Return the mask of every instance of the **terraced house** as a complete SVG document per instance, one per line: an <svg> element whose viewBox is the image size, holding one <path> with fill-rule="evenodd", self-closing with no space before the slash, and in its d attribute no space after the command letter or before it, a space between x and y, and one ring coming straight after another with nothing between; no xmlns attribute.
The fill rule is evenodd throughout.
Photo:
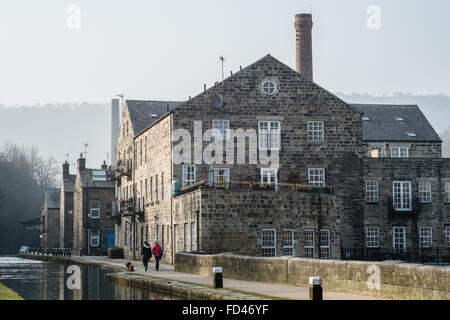
<svg viewBox="0 0 450 320"><path fill-rule="evenodd" d="M75 254L96 255L106 255L106 249L114 245L114 221L112 218L112 206L114 199L114 182L108 181L107 174L107 165L104 163L101 167L96 169L86 168L86 159L81 156L77 161L77 172L73 189L73 251Z"/></svg>
<svg viewBox="0 0 450 320"><path fill-rule="evenodd" d="M268 55L185 102L143 101L127 100L124 106L116 148L117 168L115 172L116 192L116 244L124 247L127 257L139 256L140 246L144 240L159 241L165 251L163 260L173 264L175 252L232 252L240 254L270 256L290 255L325 259L366 258L381 259L413 252L417 248L440 248L442 258L450 245L450 222L449 218L450 186L449 159L441 159L441 140L417 106L353 105L347 103L312 81L311 31L312 25L311 15L297 15L295 25L297 32L297 71Z"/></svg>

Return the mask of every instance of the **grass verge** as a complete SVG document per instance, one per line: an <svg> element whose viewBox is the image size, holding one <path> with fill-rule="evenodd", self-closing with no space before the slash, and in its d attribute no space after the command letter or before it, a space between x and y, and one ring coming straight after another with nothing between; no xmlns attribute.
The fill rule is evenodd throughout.
<svg viewBox="0 0 450 320"><path fill-rule="evenodd" d="M0 300L23 300L23 299L18 293L7 287L2 283L0 281Z"/></svg>

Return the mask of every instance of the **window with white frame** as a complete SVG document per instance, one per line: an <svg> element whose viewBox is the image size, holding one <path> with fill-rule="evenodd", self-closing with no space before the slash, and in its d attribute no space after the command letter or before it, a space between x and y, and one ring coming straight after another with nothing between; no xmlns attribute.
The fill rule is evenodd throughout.
<svg viewBox="0 0 450 320"><path fill-rule="evenodd" d="M261 91L264 95L269 96L274 96L277 92L278 90L277 85L274 80L268 79L266 79L262 81L261 86Z"/></svg>
<svg viewBox="0 0 450 320"><path fill-rule="evenodd" d="M305 258L315 258L315 252L314 247L315 249L315 244L314 229L305 229L304 232L304 254Z"/></svg>
<svg viewBox="0 0 450 320"><path fill-rule="evenodd" d="M393 247L395 251L400 252L405 252L406 248L406 228L404 227L393 227Z"/></svg>
<svg viewBox="0 0 450 320"><path fill-rule="evenodd" d="M430 227L420 227L419 232L419 246L422 248L431 248L432 246L432 228Z"/></svg>
<svg viewBox="0 0 450 320"><path fill-rule="evenodd" d="M196 223L194 222L192 223L191 224L191 251L195 252L196 250L197 252L197 243L196 238L197 240L196 227Z"/></svg>
<svg viewBox="0 0 450 320"><path fill-rule="evenodd" d="M215 168L213 169L214 173L214 181L217 187L228 187L230 180L230 169L228 168Z"/></svg>
<svg viewBox="0 0 450 320"><path fill-rule="evenodd" d="M320 258L323 259L330 259L330 230L321 229L320 231L320 235L319 239L320 243Z"/></svg>
<svg viewBox="0 0 450 320"><path fill-rule="evenodd" d="M450 226L446 226L448 227L445 227L444 231L445 241L445 246L448 248L450 248Z"/></svg>
<svg viewBox="0 0 450 320"><path fill-rule="evenodd" d="M391 158L408 158L409 156L409 152L408 147L391 147Z"/></svg>
<svg viewBox="0 0 450 320"><path fill-rule="evenodd" d="M90 200L90 218L100 218L100 200Z"/></svg>
<svg viewBox="0 0 450 320"><path fill-rule="evenodd" d="M450 203L450 182L445 182L445 201L446 203Z"/></svg>
<svg viewBox="0 0 450 320"><path fill-rule="evenodd" d="M190 224L186 223L184 225L184 251L187 252L189 251L189 225Z"/></svg>
<svg viewBox="0 0 450 320"><path fill-rule="evenodd" d="M394 181L393 184L393 208L398 211L410 211L412 210L411 201L411 182L407 181Z"/></svg>
<svg viewBox="0 0 450 320"><path fill-rule="evenodd" d="M419 182L419 198L421 203L430 203L431 201L431 182L424 181L420 181L422 182Z"/></svg>
<svg viewBox="0 0 450 320"><path fill-rule="evenodd" d="M100 243L100 230L90 230L90 246L94 247L98 247Z"/></svg>
<svg viewBox="0 0 450 320"><path fill-rule="evenodd" d="M383 147L381 146L371 146L369 150L369 156L372 158L379 158L383 157Z"/></svg>
<svg viewBox="0 0 450 320"><path fill-rule="evenodd" d="M263 186L267 185L274 186L275 190L277 190L277 182L278 184L277 177L277 169L267 168L261 168L261 183Z"/></svg>
<svg viewBox="0 0 450 320"><path fill-rule="evenodd" d="M196 169L195 165L183 165L182 168L182 187L185 187L190 185L195 184L196 180Z"/></svg>
<svg viewBox="0 0 450 320"><path fill-rule="evenodd" d="M378 181L366 181L366 202L368 202L375 203L379 201L378 190Z"/></svg>
<svg viewBox="0 0 450 320"><path fill-rule="evenodd" d="M374 226L368 226L370 227L366 227L366 247L369 248L378 248L379 246L379 228Z"/></svg>
<svg viewBox="0 0 450 320"><path fill-rule="evenodd" d="M275 257L276 255L276 230L274 229L262 229L262 256L265 257Z"/></svg>
<svg viewBox="0 0 450 320"><path fill-rule="evenodd" d="M308 121L308 141L324 141L324 122L322 121Z"/></svg>
<svg viewBox="0 0 450 320"><path fill-rule="evenodd" d="M325 169L323 168L308 168L308 180L309 184L311 184L315 186L325 186Z"/></svg>
<svg viewBox="0 0 450 320"><path fill-rule="evenodd" d="M264 150L280 150L280 121L259 121L258 125L259 133L259 149Z"/></svg>
<svg viewBox="0 0 450 320"><path fill-rule="evenodd" d="M212 136L214 140L229 140L229 120L213 120L212 125Z"/></svg>
<svg viewBox="0 0 450 320"><path fill-rule="evenodd" d="M283 251L283 255L294 255L294 230L292 229L284 229L283 232L283 245L282 247Z"/></svg>

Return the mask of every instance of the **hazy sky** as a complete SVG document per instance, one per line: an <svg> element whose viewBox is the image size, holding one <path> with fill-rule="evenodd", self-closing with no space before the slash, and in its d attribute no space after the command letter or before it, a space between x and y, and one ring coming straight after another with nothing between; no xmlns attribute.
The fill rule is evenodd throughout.
<svg viewBox="0 0 450 320"><path fill-rule="evenodd" d="M295 13L308 12L313 2L313 31L314 77L316 82L333 92L359 92L377 94L404 92L416 94L450 94L450 0L421 1L391 0L324 0L320 1L262 0L170 0L162 1L140 0L5 0L0 2L0 104L8 105L71 101L105 102L118 93L123 92L127 98L183 100L202 92L204 82L209 86L221 78L219 56L224 54L226 74L249 64L269 53L294 68L295 36L293 24ZM370 30L366 24L369 15L366 11L369 5L377 5L381 10L381 30ZM67 23L75 21L67 10L73 4L80 8L80 29L70 30Z"/></svg>

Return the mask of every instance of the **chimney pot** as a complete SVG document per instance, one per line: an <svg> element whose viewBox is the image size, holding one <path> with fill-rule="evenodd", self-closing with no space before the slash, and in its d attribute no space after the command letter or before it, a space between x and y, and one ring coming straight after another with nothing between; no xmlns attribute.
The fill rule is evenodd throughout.
<svg viewBox="0 0 450 320"><path fill-rule="evenodd" d="M69 164L66 159L63 165L63 179L65 179L69 178L70 175L69 170Z"/></svg>
<svg viewBox="0 0 450 320"><path fill-rule="evenodd" d="M296 32L296 71L302 74L306 78L311 81L313 81L313 69L312 46L312 26L313 28L312 15L310 14L297 14L295 17L295 22L294 24Z"/></svg>
<svg viewBox="0 0 450 320"><path fill-rule="evenodd" d="M86 163L86 159L82 157L82 153L81 152L80 157L77 161L77 165L78 171L84 170L86 168L85 163Z"/></svg>

